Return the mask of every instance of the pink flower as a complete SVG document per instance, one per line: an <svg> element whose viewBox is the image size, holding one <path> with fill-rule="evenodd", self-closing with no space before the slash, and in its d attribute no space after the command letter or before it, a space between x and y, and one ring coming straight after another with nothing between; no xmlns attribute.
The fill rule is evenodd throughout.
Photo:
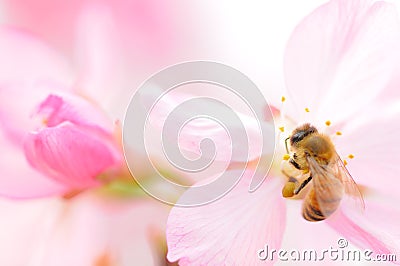
<svg viewBox="0 0 400 266"><path fill-rule="evenodd" d="M2 147L0 158L0 209L2 216L1 247L4 253L0 258L0 265L129 265L136 263L147 265L165 263L165 238L163 234L168 207L155 202L142 192L129 173L123 159L120 124L136 79L141 81L144 77L136 76L135 69L146 68L146 64L137 63L130 65L123 60L127 52L121 48L123 42L121 36L133 24L143 30L135 20L120 24L130 15L128 8L88 2L70 13L72 5L55 5L50 1L29 12L33 12L33 20L27 15L30 26L34 29L49 26L53 30L39 30L50 43L45 42L26 30L3 26L0 30L0 100L0 143ZM167 23L163 22L142 33L149 38L138 38L142 34L130 34L129 38L153 44L152 35L163 38L156 30L164 31ZM136 3L147 11L140 20L144 24L152 16L158 17L159 6ZM48 45L54 40L54 30L68 48L74 47L73 52L58 53L66 47ZM59 14L52 23L41 24L43 16ZM16 3L16 13L21 14L24 8ZM116 18L117 11L112 13L113 7L125 16ZM146 61L156 65L160 63L153 58ZM68 31L60 25L67 22ZM45 8L58 9L53 13ZM63 12L68 10L66 17Z"/></svg>
<svg viewBox="0 0 400 266"><path fill-rule="evenodd" d="M0 193L5 196L22 198L62 194L81 189L89 188L99 184L98 176L107 170L122 167L122 153L116 138L113 133L115 126L105 114L101 107L74 93L71 82L60 58L48 48L27 34L13 29L2 29L1 34L1 52L10 57L5 61L14 62L2 71L2 84L1 88L2 102L0 113L4 135L2 141L7 151L2 153L2 171L9 174L2 174ZM42 174L36 173L34 169L39 170ZM28 161L33 168L28 166Z"/></svg>
<svg viewBox="0 0 400 266"><path fill-rule="evenodd" d="M39 107L38 113L44 115L45 127L36 132L32 132L28 134L24 141L24 148L26 157L32 166L63 184L69 185L73 189L89 188L99 183L95 178L112 167L121 167L121 151L117 145L117 141L113 139L112 129L112 125L103 117L99 111L86 101L78 98L68 102L66 98L54 95L50 95Z"/></svg>
<svg viewBox="0 0 400 266"><path fill-rule="evenodd" d="M281 93L288 96L281 109L281 116L276 117L276 127L284 127L285 134L278 133L280 146L276 156L276 160L266 180L254 194L247 191L253 169L249 168L235 188L220 200L200 207L186 208L174 207L170 214L167 227L168 259L184 265L241 265L272 264L278 259L261 261L256 253L268 243L269 249L284 249L328 248L335 245L339 237L344 237L359 248L370 249L376 254L400 253L400 233L397 220L400 216L400 210L395 203L398 199L396 180L400 170L396 152L399 148L397 133L400 129L400 102L398 73L399 67L400 24L394 8L389 4L382 2L333 0L314 11L297 26L288 42L285 58L285 77L287 93ZM366 208L362 215L343 202L338 210L324 222L312 223L305 221L301 216L301 202L282 198L281 192L285 179L279 166L284 150L284 139L297 126L304 122L310 122L331 137L339 154L348 161L348 168L354 179L363 189ZM274 109L283 105L277 97L270 99ZM355 159L347 158L351 153Z"/></svg>
<svg viewBox="0 0 400 266"><path fill-rule="evenodd" d="M132 38L150 43L159 43L151 38L167 38L171 43L177 40L166 35L171 34L169 21L165 18L164 22L157 21L160 12L167 16L172 15L154 2L145 4L135 3L94 3L83 1L60 5L45 1L28 10L25 5L14 1L5 6L11 10L9 16L11 21L38 32L51 41L62 35L66 39L63 43L75 48L64 57L54 49L26 32L13 28L2 28L0 42L2 58L0 81L0 91L2 102L0 109L0 119L5 138L1 140L8 151L2 154L2 170L6 173L0 180L0 195L21 198L64 194L73 191L92 187L108 182L125 171L120 140L120 124L133 89L146 77L139 74L148 71L148 65L159 65L159 55L146 56L145 64L140 64L141 71L137 64L128 64L124 57L131 58L132 47L125 46L124 37ZM52 23L41 24L39 18L50 11L51 15L59 14ZM148 31L138 33L133 29L142 24L148 25ZM148 16L133 16L128 10L145 11ZM30 170L32 168L39 170L42 174ZM177 55L169 49L169 55ZM19 169L20 173L16 173L14 169ZM30 165L26 165L26 158Z"/></svg>

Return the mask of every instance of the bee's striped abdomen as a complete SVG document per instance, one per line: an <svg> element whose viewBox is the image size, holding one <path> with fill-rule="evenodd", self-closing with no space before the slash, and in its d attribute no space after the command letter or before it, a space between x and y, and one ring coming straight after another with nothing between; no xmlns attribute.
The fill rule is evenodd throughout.
<svg viewBox="0 0 400 266"><path fill-rule="evenodd" d="M314 188L311 188L305 199L303 203L303 208L302 213L304 218L309 221L320 221L325 219L335 211L338 207L340 203L342 197L339 195L330 195L332 194L319 195L319 202L316 196ZM339 182L335 184L328 184L333 185L342 186ZM323 208L321 208L320 203L323 204Z"/></svg>

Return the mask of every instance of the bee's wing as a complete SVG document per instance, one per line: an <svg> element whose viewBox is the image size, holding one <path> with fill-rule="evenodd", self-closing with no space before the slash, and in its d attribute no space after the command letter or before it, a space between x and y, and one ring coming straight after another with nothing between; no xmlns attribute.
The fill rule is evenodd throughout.
<svg viewBox="0 0 400 266"><path fill-rule="evenodd" d="M339 205L345 191L344 185L342 183L340 178L336 176L333 168L328 165L326 166L321 166L312 156L308 156L307 160L310 170L312 176L314 192L315 194L311 200L316 200L316 201L323 216L327 217L335 211Z"/></svg>
<svg viewBox="0 0 400 266"><path fill-rule="evenodd" d="M338 154L336 152L336 158L334 163L334 167L338 177L341 179L342 183L344 186L346 194L350 196L353 201L355 202L356 208L363 210L365 209L365 205L362 194L358 187L356 183L347 169L345 165Z"/></svg>

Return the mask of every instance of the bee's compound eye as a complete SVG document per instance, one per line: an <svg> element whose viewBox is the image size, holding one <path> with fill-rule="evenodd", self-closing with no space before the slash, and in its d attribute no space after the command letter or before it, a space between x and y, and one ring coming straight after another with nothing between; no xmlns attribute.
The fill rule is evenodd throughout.
<svg viewBox="0 0 400 266"><path fill-rule="evenodd" d="M316 128L308 124L305 125L296 129L290 139L290 143L293 145L295 143L299 142L305 138L306 137L314 133L318 132Z"/></svg>
<svg viewBox="0 0 400 266"><path fill-rule="evenodd" d="M291 144L296 143L302 140L305 136L305 132L303 131L299 132L298 132L293 135L290 139Z"/></svg>

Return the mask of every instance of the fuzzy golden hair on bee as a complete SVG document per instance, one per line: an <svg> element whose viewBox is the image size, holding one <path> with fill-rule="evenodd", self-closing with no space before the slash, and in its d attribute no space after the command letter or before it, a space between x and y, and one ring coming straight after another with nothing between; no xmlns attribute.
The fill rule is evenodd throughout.
<svg viewBox="0 0 400 266"><path fill-rule="evenodd" d="M304 218L309 221L320 221L325 219L335 212L339 205L345 193L348 193L364 206L362 196L356 184L336 151L333 143L329 136L318 132L316 128L310 124L305 124L296 128L285 142L287 151L292 154L286 162L298 171L298 178L289 175L283 171L284 174L288 176L288 181L281 192L284 197L291 197L298 194L303 188L308 187L310 188L304 200L302 213ZM287 144L289 139L290 149ZM311 186L307 186L310 182Z"/></svg>

